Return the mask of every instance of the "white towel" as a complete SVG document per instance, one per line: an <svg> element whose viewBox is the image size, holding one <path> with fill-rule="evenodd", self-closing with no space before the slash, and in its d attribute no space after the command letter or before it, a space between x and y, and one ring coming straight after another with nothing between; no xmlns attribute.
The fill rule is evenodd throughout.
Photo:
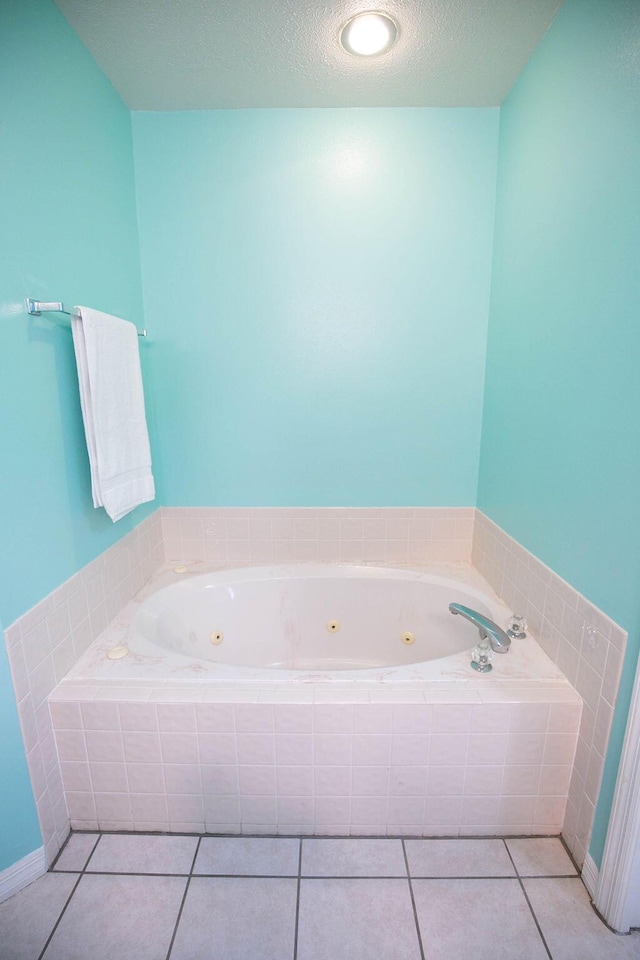
<svg viewBox="0 0 640 960"><path fill-rule="evenodd" d="M140 504L154 499L155 492L145 411L138 343L137 329L132 323L87 307L78 306L72 315L72 330L79 381L81 406L90 465L94 507L103 506L114 523Z"/></svg>

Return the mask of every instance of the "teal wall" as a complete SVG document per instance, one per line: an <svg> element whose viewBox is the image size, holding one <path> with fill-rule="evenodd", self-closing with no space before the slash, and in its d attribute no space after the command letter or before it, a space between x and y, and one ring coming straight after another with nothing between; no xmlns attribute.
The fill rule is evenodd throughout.
<svg viewBox="0 0 640 960"><path fill-rule="evenodd" d="M0 614L5 626L138 523L151 506L114 525L103 511L93 510L70 330L43 319L27 320L24 308L25 296L90 304L141 323L142 311L130 120L129 112L51 0L4 0L0 5L0 208L3 212L0 233L0 403L3 412L0 422ZM0 644L0 825L0 870L40 845L35 811L27 778L5 651Z"/></svg>
<svg viewBox="0 0 640 960"><path fill-rule="evenodd" d="M361 109L280 110L133 113L133 121L145 313L153 333L152 384L161 432L155 452L162 502L178 505L473 505L476 497L494 204L498 110Z"/></svg>
<svg viewBox="0 0 640 960"><path fill-rule="evenodd" d="M590 852L600 862L640 641L640 501L638 481L640 470L640 4L635 0L568 0L501 109L498 190L479 495L481 509L630 632L627 657Z"/></svg>

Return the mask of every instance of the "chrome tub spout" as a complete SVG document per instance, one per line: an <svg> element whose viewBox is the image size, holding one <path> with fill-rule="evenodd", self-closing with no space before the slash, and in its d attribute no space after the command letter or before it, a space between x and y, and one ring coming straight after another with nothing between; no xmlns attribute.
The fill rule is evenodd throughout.
<svg viewBox="0 0 640 960"><path fill-rule="evenodd" d="M449 611L455 615L460 615L478 627L481 639L488 639L490 643L492 650L498 653L507 653L511 644L511 638L496 623L474 610L458 603L449 603Z"/></svg>

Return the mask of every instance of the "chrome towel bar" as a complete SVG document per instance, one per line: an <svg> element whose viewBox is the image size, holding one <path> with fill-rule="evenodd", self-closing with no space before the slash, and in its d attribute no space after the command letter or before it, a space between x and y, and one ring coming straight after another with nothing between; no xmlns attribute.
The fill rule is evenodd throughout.
<svg viewBox="0 0 640 960"><path fill-rule="evenodd" d="M39 316L43 313L61 313L71 317L71 312L65 309L63 303L59 301L55 302L45 302L36 300L31 298L26 298L26 310L28 315L33 316ZM138 328L137 332L139 337L147 337L147 329L139 330Z"/></svg>

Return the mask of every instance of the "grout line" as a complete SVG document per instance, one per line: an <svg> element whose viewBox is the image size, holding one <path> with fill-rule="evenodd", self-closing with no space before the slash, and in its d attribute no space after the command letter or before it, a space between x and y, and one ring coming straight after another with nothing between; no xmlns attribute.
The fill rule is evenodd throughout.
<svg viewBox="0 0 640 960"><path fill-rule="evenodd" d="M190 884L193 875L193 871L200 847L202 838L199 837L193 857L189 874L186 882L184 891L177 916L173 932L166 957L166 960L169 960L172 951L183 910Z"/></svg>
<svg viewBox="0 0 640 960"><path fill-rule="evenodd" d="M43 948L38 957L38 960L42 960L46 951L73 897L82 878L83 873L81 872L68 897L45 943Z"/></svg>
<svg viewBox="0 0 640 960"><path fill-rule="evenodd" d="M118 876L204 878L209 879L297 879L298 873L282 874L253 874L179 873L167 873L100 870L102 871L86 871L86 876ZM300 875L300 879L311 880L361 880L365 879L386 880L404 880L407 876L398 874L384 875L363 874L345 875L322 874L312 875ZM412 880L420 879L444 881L451 880L469 880L520 879L516 874L497 874L483 875L473 874L451 875L431 875L411 875ZM564 879L581 880L576 874L565 875L553 874L551 875L532 875L521 878L538 880L549 879ZM68 875L77 875L79 871L56 871L57 874Z"/></svg>
<svg viewBox="0 0 640 960"><path fill-rule="evenodd" d="M401 841L404 860L412 906L418 941L420 952L421 960L425 960L425 957L418 917L411 877L404 839Z"/></svg>
<svg viewBox="0 0 640 960"><path fill-rule="evenodd" d="M526 901L542 942L549 958L549 960L553 960L551 952L547 943L540 924L534 910L524 885L523 880L519 873L508 846L507 842L503 838L503 842L508 855L513 865L521 890Z"/></svg>
<svg viewBox="0 0 640 960"><path fill-rule="evenodd" d="M101 839L102 834L98 834L98 835L89 855L86 860L81 872L84 874L87 870L87 868L92 858Z"/></svg>
<svg viewBox="0 0 640 960"><path fill-rule="evenodd" d="M301 879L302 855L303 841L300 837L299 842L298 869L296 905L294 932L294 941L293 960L297 960L298 940L299 919L300 905Z"/></svg>

